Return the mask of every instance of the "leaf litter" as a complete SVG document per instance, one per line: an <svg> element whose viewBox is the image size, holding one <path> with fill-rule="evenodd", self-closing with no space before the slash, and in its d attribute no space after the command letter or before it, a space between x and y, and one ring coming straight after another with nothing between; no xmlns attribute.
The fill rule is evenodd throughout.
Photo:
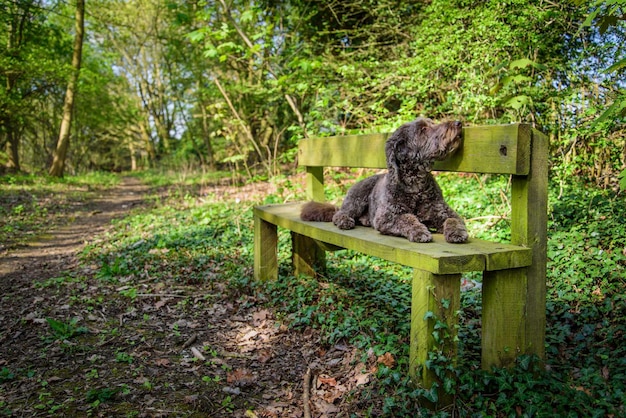
<svg viewBox="0 0 626 418"><path fill-rule="evenodd" d="M379 364L391 367L395 361L390 354L377 357L371 352L364 363L354 346L340 343L324 348L317 330L309 328L294 330L288 328L251 295L242 295L215 284L187 286L155 280L148 276L139 282L134 279L109 283L98 278L98 265L81 265L77 257L84 243L94 239L94 231L105 232L112 218L124 216L129 207L142 207L137 201L149 191L135 182L125 181L119 189L89 206L95 215L54 233L44 242L4 255L0 283L2 302L0 341L0 364L4 377L0 386L0 411L8 415L33 416L67 415L74 416L171 416L302 417L309 413L314 417L334 417L358 411L358 395L347 396L357 388L369 383ZM60 246L60 234L75 234L72 245ZM58 339L46 325L51 323L68 335ZM303 387L311 389L305 396Z"/></svg>

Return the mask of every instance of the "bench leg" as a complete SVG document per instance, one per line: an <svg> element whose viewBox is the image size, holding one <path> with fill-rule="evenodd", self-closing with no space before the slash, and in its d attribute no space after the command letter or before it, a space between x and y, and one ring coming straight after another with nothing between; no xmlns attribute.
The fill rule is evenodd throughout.
<svg viewBox="0 0 626 418"><path fill-rule="evenodd" d="M292 241L292 257L295 275L303 275L313 277L318 273L324 272L325 266L325 252L317 243L314 239L293 232L291 233Z"/></svg>
<svg viewBox="0 0 626 418"><path fill-rule="evenodd" d="M482 325L482 368L488 370L494 367L507 367L512 366L519 355L527 353L528 347L526 332L527 268L484 272L483 282Z"/></svg>
<svg viewBox="0 0 626 418"><path fill-rule="evenodd" d="M254 217L254 276L256 280L265 280L269 279L274 280L278 278L277 249L277 229L276 225L270 223L260 218Z"/></svg>
<svg viewBox="0 0 626 418"><path fill-rule="evenodd" d="M409 373L414 382L427 389L431 388L434 382L439 384L438 401L434 407L441 407L451 404L453 400L451 395L445 394L442 385L442 379L446 378L446 373L437 373L437 367L427 367L427 361L430 353L435 353L448 359L452 365L456 365L458 321L458 312L460 308L460 274L438 275L415 269L412 285L412 302Z"/></svg>

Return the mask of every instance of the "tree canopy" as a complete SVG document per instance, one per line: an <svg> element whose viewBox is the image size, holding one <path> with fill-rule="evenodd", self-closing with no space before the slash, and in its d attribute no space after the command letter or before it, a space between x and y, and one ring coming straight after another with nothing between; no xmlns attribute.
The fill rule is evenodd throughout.
<svg viewBox="0 0 626 418"><path fill-rule="evenodd" d="M604 187L616 187L626 156L624 80L625 1L569 2L439 0L416 2L401 0L377 0L337 2L289 0L208 0L184 2L165 0L94 0L86 4L85 40L66 167L69 172L134 169L153 166L201 165L210 168L230 166L270 177L278 172L281 163L292 161L294 145L302 138L339 133L389 130L419 115L440 119L452 118L473 124L529 122L550 134L553 171L558 178L579 175ZM71 66L75 4L52 0L0 0L0 164L2 171L48 171L61 121L62 102Z"/></svg>

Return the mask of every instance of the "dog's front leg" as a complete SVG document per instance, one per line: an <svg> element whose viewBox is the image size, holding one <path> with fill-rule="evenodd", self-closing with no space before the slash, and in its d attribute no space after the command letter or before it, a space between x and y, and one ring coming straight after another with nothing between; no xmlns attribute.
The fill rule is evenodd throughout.
<svg viewBox="0 0 626 418"><path fill-rule="evenodd" d="M452 243L462 243L468 240L468 233L466 229L465 225L462 219L457 217L451 217L446 219L443 225L443 230L444 236L447 242Z"/></svg>
<svg viewBox="0 0 626 418"><path fill-rule="evenodd" d="M394 217L386 216L384 221L378 223L375 227L380 233L388 235L401 236L406 238L410 241L423 243L432 241L432 234L428 229L414 214L405 213Z"/></svg>

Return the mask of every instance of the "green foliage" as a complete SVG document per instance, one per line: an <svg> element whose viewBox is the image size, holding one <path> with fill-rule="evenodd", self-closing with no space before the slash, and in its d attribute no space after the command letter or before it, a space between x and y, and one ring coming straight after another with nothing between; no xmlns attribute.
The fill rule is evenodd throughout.
<svg viewBox="0 0 626 418"><path fill-rule="evenodd" d="M68 322L59 321L51 318L46 318L46 321L50 327L52 334L52 340L65 341L82 334L88 333L88 329L83 326L77 326L78 322L78 318L73 318Z"/></svg>
<svg viewBox="0 0 626 418"><path fill-rule="evenodd" d="M626 284L626 230L618 219L626 218L626 207L623 200L606 191L588 188L580 184L574 184L559 191L562 195L559 200L553 199L551 230L551 237L548 253L550 277L556 278L549 282L549 291L561 300L574 301L602 300L606 297L621 292Z"/></svg>
<svg viewBox="0 0 626 418"><path fill-rule="evenodd" d="M87 392L86 397L87 402L94 404L97 406L102 403L108 402L114 399L115 395L121 391L119 388L108 388L104 387L106 388L91 389Z"/></svg>
<svg viewBox="0 0 626 418"><path fill-rule="evenodd" d="M406 320L409 314L410 304L410 281L397 282L390 279L389 271L381 270L373 273L369 271L368 258L357 253L345 254L330 258L326 280L303 277L295 279L289 276L280 276L277 282L267 284L269 296L276 301L292 323L297 326L315 326L323 330L326 342L330 345L347 338L353 339L360 347L373 346L378 354L382 354L397 343L397 336L388 335L391 330L403 323L401 330L408 335L410 325ZM345 259L351 260L347 266L350 271L350 275L345 274ZM392 269L396 266L386 266Z"/></svg>
<svg viewBox="0 0 626 418"><path fill-rule="evenodd" d="M2 369L0 369L0 383L2 383L10 381L14 379L15 375L10 369L6 367L2 367Z"/></svg>
<svg viewBox="0 0 626 418"><path fill-rule="evenodd" d="M116 362L121 363L131 364L133 361L133 356L128 354L124 352L118 351L116 354L115 358Z"/></svg>
<svg viewBox="0 0 626 418"><path fill-rule="evenodd" d="M347 132L390 130L418 115L456 119L475 124L530 122L550 134L554 174L562 180L576 175L605 188L616 188L624 171L624 72L626 67L621 48L626 35L623 15L624 0L560 3L519 0L473 2L464 0L419 2L392 0L332 3L317 0L208 2L200 8L194 3L153 0L131 0L112 7L109 1L95 1L91 6L79 89L68 164L70 171L132 169L151 166L185 172L199 167L210 170L226 168L242 173L246 178L279 176L282 164L294 162L294 147L301 138ZM0 5L0 118L0 163L3 170L26 169L37 173L46 168L58 130L71 46L71 4L27 0Z"/></svg>

